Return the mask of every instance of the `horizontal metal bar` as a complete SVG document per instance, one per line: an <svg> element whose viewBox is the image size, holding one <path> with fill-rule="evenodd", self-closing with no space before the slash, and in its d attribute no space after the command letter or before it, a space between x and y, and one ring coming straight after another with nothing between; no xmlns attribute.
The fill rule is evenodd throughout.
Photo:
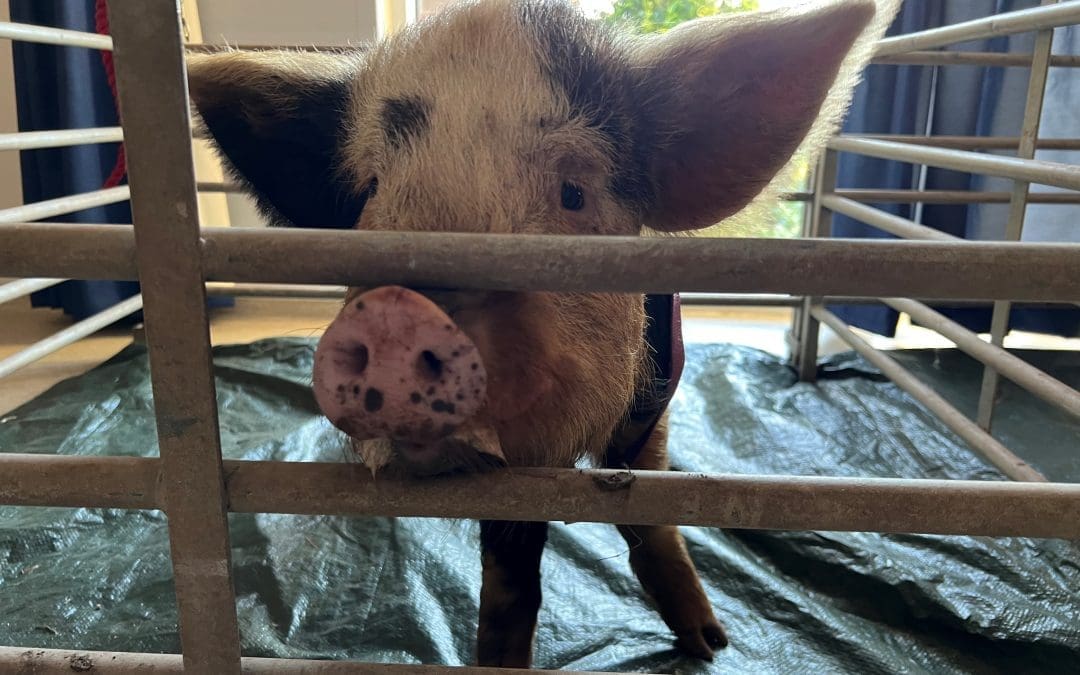
<svg viewBox="0 0 1080 675"><path fill-rule="evenodd" d="M408 480L374 479L363 465L346 463L252 461L224 461L230 509L234 512L525 520L530 521L598 522L646 525L673 524L742 529L845 531L1080 539L1080 484L1064 483L688 473L681 472L514 468L477 475ZM0 503L13 505L145 509L162 509L158 458L148 458L0 453Z"/></svg>
<svg viewBox="0 0 1080 675"><path fill-rule="evenodd" d="M88 48L102 50L112 50L112 40L109 36L38 25L10 22L0 22L0 39L7 39L26 42Z"/></svg>
<svg viewBox="0 0 1080 675"><path fill-rule="evenodd" d="M865 139L835 137L829 141L829 147L837 150L909 163L922 164L969 173L992 175L1080 191L1080 166L1051 162L989 155L953 149L928 147L914 144Z"/></svg>
<svg viewBox="0 0 1080 675"><path fill-rule="evenodd" d="M123 140L123 134L122 127L109 127L6 133L0 134L0 151L62 147L89 144L119 142Z"/></svg>
<svg viewBox="0 0 1080 675"><path fill-rule="evenodd" d="M834 212L849 216L869 225L903 238L944 241L964 241L959 238L912 221L851 200L827 194L822 196L821 201L822 206Z"/></svg>
<svg viewBox="0 0 1080 675"><path fill-rule="evenodd" d="M26 223L10 224L0 223L0 276L21 277L63 276L71 279L137 280L137 272L133 229L131 225L107 225L52 223Z"/></svg>
<svg viewBox="0 0 1080 675"><path fill-rule="evenodd" d="M680 304L687 306L738 306L761 307L794 307L801 304L802 297L784 294L752 294L730 293L680 293Z"/></svg>
<svg viewBox="0 0 1080 675"><path fill-rule="evenodd" d="M841 134L839 138L867 139L909 143L917 145L936 147L946 147L960 149L985 149L1018 150L1020 142L1019 137L996 136L973 136L941 135L931 136L907 134ZM1080 150L1080 138L1038 138L1036 142L1037 149L1052 150Z"/></svg>
<svg viewBox="0 0 1080 675"><path fill-rule="evenodd" d="M241 193L245 192L244 188L240 185L232 182L212 181L197 181L197 190L201 192L214 192L237 193Z"/></svg>
<svg viewBox="0 0 1080 675"><path fill-rule="evenodd" d="M914 321L937 332L956 344L958 348L986 365L993 367L996 371L1043 400L1080 419L1080 392L1047 374L1001 348L982 340L978 335L923 304L912 300L897 298L882 298L883 302L899 312L907 313Z"/></svg>
<svg viewBox="0 0 1080 675"><path fill-rule="evenodd" d="M1044 482L1046 478L986 432L927 385L882 351L876 349L853 332L849 326L832 313L822 307L815 307L810 311L818 320L832 328L840 338L884 374L895 384L923 405L979 454L1009 477L1019 481Z"/></svg>
<svg viewBox="0 0 1080 675"><path fill-rule="evenodd" d="M32 293L64 282L67 279L47 278L26 278L0 285L0 304L5 303Z"/></svg>
<svg viewBox="0 0 1080 675"><path fill-rule="evenodd" d="M70 675L74 672L87 672L108 675L146 674L163 675L185 673L181 654L145 653L47 649L24 647L0 647L0 672L33 675ZM498 675L520 673L521 669L486 667L365 663L361 662L253 657L243 657L241 661L242 672L251 675L335 675L339 674L372 675L427 675L440 672L452 674ZM572 673L602 675L602 671L576 671L534 669L523 672L557 675Z"/></svg>
<svg viewBox="0 0 1080 675"><path fill-rule="evenodd" d="M844 295L864 297L901 296L928 299L1012 300L1034 302L1073 302L1080 298L1080 244L821 239L675 238L369 232L276 228L203 228L201 235L207 281L352 285L400 284L412 287L567 292L671 292L782 293L819 296ZM135 279L134 242L130 226L47 224L0 224L0 276L24 277L54 275L73 279Z"/></svg>
<svg viewBox="0 0 1080 675"><path fill-rule="evenodd" d="M142 295L136 295L97 313L27 347L0 361L0 379L52 353L102 329L142 309Z"/></svg>
<svg viewBox="0 0 1080 675"><path fill-rule="evenodd" d="M873 57L872 63L883 64L936 66L941 65L965 65L985 67L1017 67L1030 68L1033 54L982 52L936 51L915 51L907 53ZM1070 55L1051 55L1050 65L1054 67L1080 67L1080 56Z"/></svg>
<svg viewBox="0 0 1080 675"><path fill-rule="evenodd" d="M929 50L953 44L1052 28L1080 23L1080 2L1065 2L992 15L950 25L883 39L877 42L874 53L875 57L906 53L918 50Z"/></svg>
<svg viewBox="0 0 1080 675"><path fill-rule="evenodd" d="M217 282L207 282L206 287L208 295L246 297L244 296L304 299L324 299L343 300L347 290L347 286L322 285L318 286L293 284L256 284Z"/></svg>
<svg viewBox="0 0 1080 675"><path fill-rule="evenodd" d="M952 204L1009 203L1012 194L1005 192L933 190L841 189L832 193L839 197L861 203L907 203ZM1070 192L1038 193L1030 193L1028 203L1070 205L1080 203L1080 193ZM782 196L791 201L810 201L813 193L790 193Z"/></svg>
<svg viewBox="0 0 1080 675"><path fill-rule="evenodd" d="M52 199L0 210L0 223L9 223L39 220L76 212L91 208L126 201L130 195L129 187L125 185Z"/></svg>
<svg viewBox="0 0 1080 675"><path fill-rule="evenodd" d="M218 296L259 297L291 299L322 299L340 301L347 290L346 286L287 284L255 284L219 282L207 282L207 294ZM731 293L691 293L680 293L682 306L697 306L792 307L798 306L802 301L802 296L781 294ZM992 305L986 301L958 300L939 300L927 299L926 303L932 305L987 307ZM826 301L853 304L879 304L881 299L874 297L829 296ZM1056 307L1062 303L1014 303L1015 306L1032 307Z"/></svg>

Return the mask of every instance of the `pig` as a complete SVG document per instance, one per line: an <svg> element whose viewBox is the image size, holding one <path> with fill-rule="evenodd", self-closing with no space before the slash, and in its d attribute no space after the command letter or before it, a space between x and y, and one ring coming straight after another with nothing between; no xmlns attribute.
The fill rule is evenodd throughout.
<svg viewBox="0 0 1080 675"><path fill-rule="evenodd" d="M707 227L738 213L766 193L797 151L813 150L835 128L870 49L895 10L868 0L835 1L789 10L696 19L659 35L639 36L582 15L573 5L553 0L472 0L453 4L369 48L314 51L227 52L189 57L188 75L194 120L272 225L378 231L617 236L671 236ZM463 292L390 286L348 289L342 308L317 345L312 381L315 398L328 420L350 437L358 455L374 471L429 476L502 467L572 467L586 460L599 467L667 471L667 405L681 367L677 297L611 293ZM548 523L483 521L480 530L483 569L475 662L487 666L530 667L541 595L540 564ZM684 653L709 661L728 644L677 527L620 527L635 574Z"/></svg>

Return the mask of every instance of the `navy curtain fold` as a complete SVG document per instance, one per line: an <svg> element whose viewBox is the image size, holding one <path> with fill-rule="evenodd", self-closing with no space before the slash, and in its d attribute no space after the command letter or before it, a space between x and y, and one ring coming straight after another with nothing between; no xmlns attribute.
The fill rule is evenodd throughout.
<svg viewBox="0 0 1080 675"><path fill-rule="evenodd" d="M902 66L876 64L868 67L842 130L847 133L926 134L941 135L1018 136L1022 125L1028 78L1028 69L963 66ZM1008 205L925 205L919 215L911 204L873 204L883 210L945 232L969 239L1003 239ZM968 0L961 2L907 0L887 33L894 36L995 14L1038 6L1038 0ZM837 186L846 188L920 189L920 173L911 165L843 153L839 158ZM1075 99L1066 98L1070 84L1077 85L1076 77L1057 68L1048 89L1041 136L1080 136L1080 121L1076 114L1058 113L1056 109L1075 110ZM1069 336L1080 334L1080 311L1073 309L1013 309L1010 326L1015 329ZM852 325L886 336L894 335L898 314L889 307L839 304L829 308ZM1010 190L1012 182L930 167L925 173L925 190ZM1035 41L1032 33L953 45L949 50L1031 53ZM1051 208L1055 219L1075 222L1080 215L1079 207L1054 205L1046 207L1029 207L1024 240L1039 238L1039 220L1047 217ZM989 331L991 310L947 306L942 312L973 331ZM832 237L895 238L838 213L834 216ZM1080 46L1080 40L1072 41L1055 36L1055 52L1070 53ZM1077 241L1078 230L1058 227L1058 241Z"/></svg>
<svg viewBox="0 0 1080 675"><path fill-rule="evenodd" d="M84 48L54 46L14 41L13 52L19 131L28 131L115 126L120 123L98 51ZM118 144L112 143L22 151L20 156L24 202L28 203L101 189L114 166ZM78 321L138 293L140 288L136 282L75 280L31 294L32 306L59 308ZM94 32L95 0L66 0L62 2L43 2L39 0L9 0L12 21L90 32ZM123 202L47 219L55 222L124 224L133 222L129 204ZM211 306L232 305L232 298L214 298ZM142 320L140 312L117 323L130 324Z"/></svg>

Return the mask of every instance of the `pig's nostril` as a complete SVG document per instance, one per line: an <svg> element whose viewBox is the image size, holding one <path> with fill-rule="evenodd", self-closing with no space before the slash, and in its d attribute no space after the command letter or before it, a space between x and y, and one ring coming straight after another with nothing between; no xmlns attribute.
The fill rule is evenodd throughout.
<svg viewBox="0 0 1080 675"><path fill-rule="evenodd" d="M367 367L369 360L369 351L366 345L360 344L348 352L348 368L356 375L363 374Z"/></svg>
<svg viewBox="0 0 1080 675"><path fill-rule="evenodd" d="M417 371L420 376L429 380L436 380L441 377L443 370L443 362L434 353L429 350L425 350L420 353L417 362Z"/></svg>

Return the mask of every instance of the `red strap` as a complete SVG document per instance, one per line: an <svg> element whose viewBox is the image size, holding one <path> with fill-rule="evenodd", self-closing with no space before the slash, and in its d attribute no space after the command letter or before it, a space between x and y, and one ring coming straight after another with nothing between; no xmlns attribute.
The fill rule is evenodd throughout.
<svg viewBox="0 0 1080 675"><path fill-rule="evenodd" d="M103 187L108 188L118 186L126 174L126 160L124 143L122 141L118 147L116 161L113 169ZM115 71L113 61L113 53L109 50L101 50L101 57L110 90L112 94L119 119L119 109ZM96 0L95 13L95 32L104 35L110 34L108 15L108 5L107 0Z"/></svg>

